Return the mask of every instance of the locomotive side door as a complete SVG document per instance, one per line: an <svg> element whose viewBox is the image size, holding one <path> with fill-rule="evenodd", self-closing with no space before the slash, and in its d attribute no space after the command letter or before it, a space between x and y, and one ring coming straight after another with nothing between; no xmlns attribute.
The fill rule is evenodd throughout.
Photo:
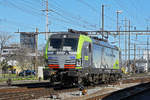
<svg viewBox="0 0 150 100"><path fill-rule="evenodd" d="M83 68L91 66L91 55L92 57L91 48L91 43L87 42L84 42L82 49L82 67L85 67Z"/></svg>

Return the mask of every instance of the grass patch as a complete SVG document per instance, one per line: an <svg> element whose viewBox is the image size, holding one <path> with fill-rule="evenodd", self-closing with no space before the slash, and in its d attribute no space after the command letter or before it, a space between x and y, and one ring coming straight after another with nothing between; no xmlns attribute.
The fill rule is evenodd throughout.
<svg viewBox="0 0 150 100"><path fill-rule="evenodd" d="M6 74L1 76L0 77L0 82L3 82L8 80L9 78L13 80L12 81L25 80L37 80L39 79L35 76L33 75L22 77L24 76L18 76L15 74Z"/></svg>

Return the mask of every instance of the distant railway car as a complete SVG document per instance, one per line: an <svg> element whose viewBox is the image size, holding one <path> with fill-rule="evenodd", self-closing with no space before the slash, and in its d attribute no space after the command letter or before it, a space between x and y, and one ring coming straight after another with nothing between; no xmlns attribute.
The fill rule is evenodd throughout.
<svg viewBox="0 0 150 100"><path fill-rule="evenodd" d="M67 32L60 32L62 33L53 34L50 36L47 42L45 52L46 68L45 77L49 78L51 83L71 84L92 84L90 83L96 84L102 82L107 82L115 80L121 77L121 73L119 65L119 49L115 46L110 45L107 41L105 41L83 34Z"/></svg>

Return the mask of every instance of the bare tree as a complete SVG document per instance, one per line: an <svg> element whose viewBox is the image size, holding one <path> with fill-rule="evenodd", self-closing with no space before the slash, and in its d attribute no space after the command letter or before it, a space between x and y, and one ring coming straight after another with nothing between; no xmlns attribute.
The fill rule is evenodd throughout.
<svg viewBox="0 0 150 100"><path fill-rule="evenodd" d="M18 61L18 63L22 70L25 69L32 69L30 68L31 66L33 61L31 55L30 57L30 52L31 52L29 48L20 48L19 50L15 51L13 56L16 61Z"/></svg>
<svg viewBox="0 0 150 100"><path fill-rule="evenodd" d="M4 46L6 46L6 45L12 37L12 35L11 35L6 32L7 33L3 32L4 33L0 33L0 47L2 52Z"/></svg>
<svg viewBox="0 0 150 100"><path fill-rule="evenodd" d="M11 35L6 32L0 32L0 50L2 51L4 46L6 46L9 41L12 37ZM0 69L2 69L3 66L1 64ZM1 51L0 53L1 55ZM0 71L1 71L2 70L0 70Z"/></svg>

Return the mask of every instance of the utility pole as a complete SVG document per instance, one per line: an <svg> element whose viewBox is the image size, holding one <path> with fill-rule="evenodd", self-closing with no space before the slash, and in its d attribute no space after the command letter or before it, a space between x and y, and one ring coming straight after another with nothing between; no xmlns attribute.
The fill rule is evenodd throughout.
<svg viewBox="0 0 150 100"><path fill-rule="evenodd" d="M41 11L47 12L46 13L46 27L45 38L47 41L48 37L48 33L49 29L48 26L49 28L49 23L48 14L50 10L49 11L48 4L48 0L46 0L46 9Z"/></svg>
<svg viewBox="0 0 150 100"><path fill-rule="evenodd" d="M120 60L119 61L119 66L122 66L122 53L120 50L119 57ZM120 32L119 33L119 49L121 50L120 43ZM118 30L119 32L121 27L120 26Z"/></svg>
<svg viewBox="0 0 150 100"><path fill-rule="evenodd" d="M38 31L38 28L36 28L36 32L34 33L35 39L34 47L35 51L35 62L34 69L37 73L37 71L38 65L37 67L38 63L38 45L37 47L38 43L38 39L37 41L38 37L38 33L37 35Z"/></svg>
<svg viewBox="0 0 150 100"><path fill-rule="evenodd" d="M139 47L139 60L140 58L140 54L141 56L140 52L141 52Z"/></svg>
<svg viewBox="0 0 150 100"><path fill-rule="evenodd" d="M117 34L119 34L119 49L120 47L120 33L119 30L120 32L119 27L119 14L121 14L123 12L118 10L116 11L117 15Z"/></svg>
<svg viewBox="0 0 150 100"><path fill-rule="evenodd" d="M126 32L124 32L124 37L125 37L124 41L125 45L124 44L125 52L125 66L127 66L127 41ZM127 31L127 21L129 21L125 18L125 19L121 21L124 21L124 27L125 29L123 30Z"/></svg>
<svg viewBox="0 0 150 100"><path fill-rule="evenodd" d="M136 46L137 36L137 32L136 35L136 40L134 44L134 72L135 74L136 66ZM135 30L136 30L136 29L135 28Z"/></svg>
<svg viewBox="0 0 150 100"><path fill-rule="evenodd" d="M130 71L130 21L129 19L129 24L128 29L129 29L128 42L128 61L129 73Z"/></svg>
<svg viewBox="0 0 150 100"><path fill-rule="evenodd" d="M147 37L147 70L146 70L148 73L149 65L149 37Z"/></svg>
<svg viewBox="0 0 150 100"><path fill-rule="evenodd" d="M47 33L49 29L48 28L49 24L48 15L49 10L48 9L48 0L46 0L46 41L48 38L48 33Z"/></svg>
<svg viewBox="0 0 150 100"><path fill-rule="evenodd" d="M103 35L104 31L103 33L104 29L104 5L102 5L102 37L103 39Z"/></svg>
<svg viewBox="0 0 150 100"><path fill-rule="evenodd" d="M135 67L136 69L136 43L134 43L134 69ZM134 70L134 74L135 72L135 68Z"/></svg>
<svg viewBox="0 0 150 100"><path fill-rule="evenodd" d="M125 61L127 61L127 38L125 33ZM129 21L125 18L124 22L125 20L125 31L127 31L127 21Z"/></svg>

